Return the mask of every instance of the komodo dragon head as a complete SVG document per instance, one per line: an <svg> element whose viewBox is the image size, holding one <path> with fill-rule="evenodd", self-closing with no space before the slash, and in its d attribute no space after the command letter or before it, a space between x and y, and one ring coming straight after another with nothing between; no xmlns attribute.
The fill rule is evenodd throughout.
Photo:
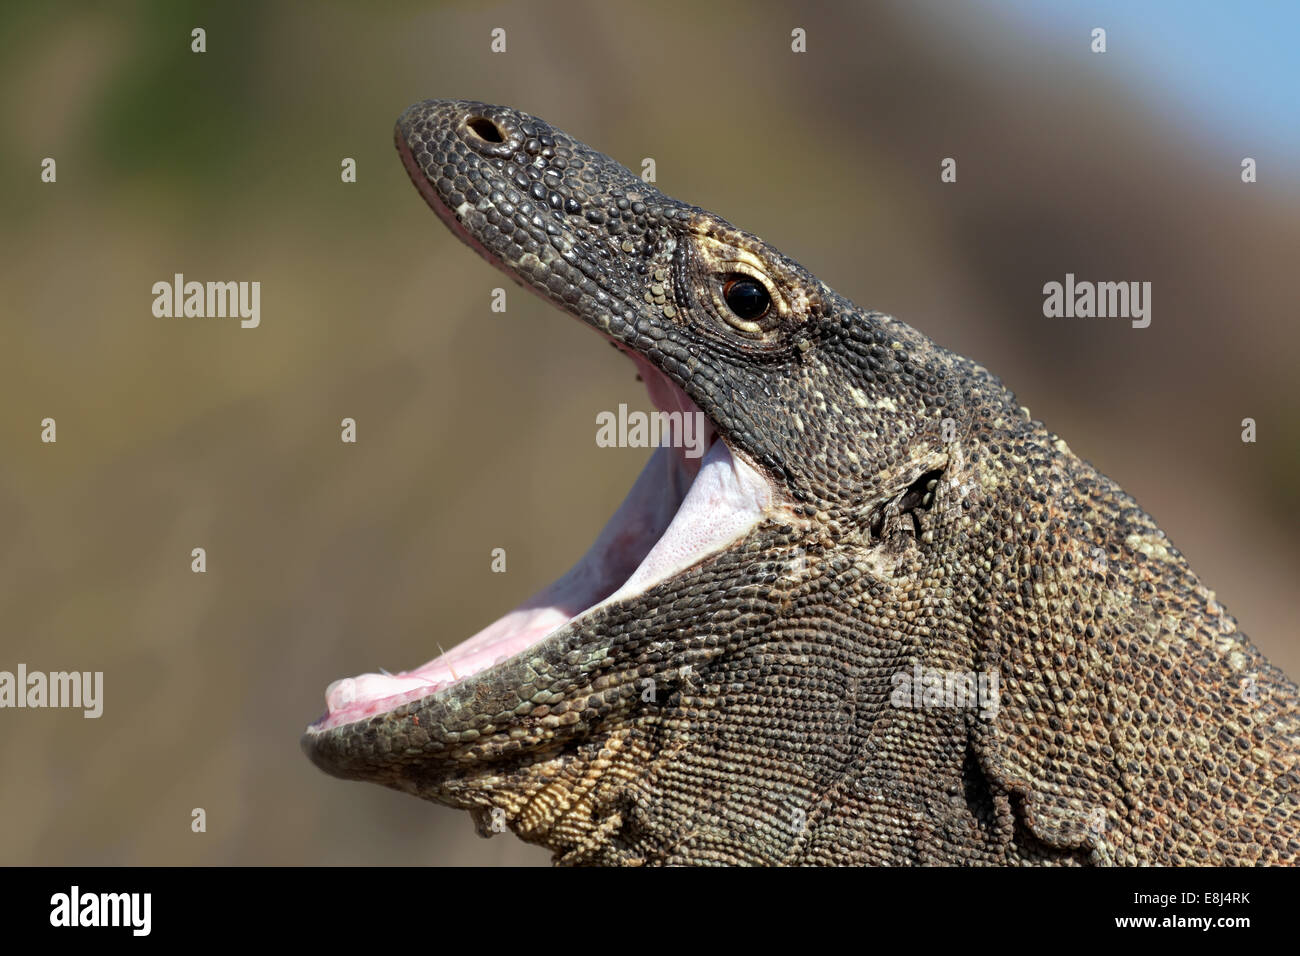
<svg viewBox="0 0 1300 956"><path fill-rule="evenodd" d="M327 691L328 712L302 738L318 767L472 811L483 834L508 828L568 863L1254 862L1296 857L1296 688L1262 659L1145 512L1042 427L991 374L887 315L858 308L778 250L711 213L668 197L607 157L524 112L474 102L433 99L409 108L396 125L396 146L417 189L453 233L512 278L594 329L632 359L656 407L671 414L674 443L659 448L589 552L559 580L452 650L409 672L337 680ZM705 426L692 443L688 417L698 412Z"/></svg>

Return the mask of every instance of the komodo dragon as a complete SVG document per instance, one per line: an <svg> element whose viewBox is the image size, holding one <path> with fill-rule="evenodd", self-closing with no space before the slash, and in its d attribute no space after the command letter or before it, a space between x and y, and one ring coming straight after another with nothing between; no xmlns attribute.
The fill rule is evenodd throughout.
<svg viewBox="0 0 1300 956"><path fill-rule="evenodd" d="M397 124L395 143L416 187L451 231L518 282L589 325L630 356L660 410L706 416L706 455L662 445L584 558L558 581L460 646L411 672L337 680L327 691L328 713L306 731L302 745L316 765L340 777L369 780L473 813L481 834L508 828L565 864L1292 864L1300 851L1298 688L1259 653L1154 522L1129 496L1030 416L994 375L889 316L857 307L782 253L707 211L667 197L619 164L537 119L507 107L434 99L409 108Z"/></svg>

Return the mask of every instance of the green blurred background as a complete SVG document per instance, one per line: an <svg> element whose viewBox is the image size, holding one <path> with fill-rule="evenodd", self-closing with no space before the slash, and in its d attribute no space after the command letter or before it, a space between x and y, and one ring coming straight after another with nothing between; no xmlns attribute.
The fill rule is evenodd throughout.
<svg viewBox="0 0 1300 956"><path fill-rule="evenodd" d="M1294 65L1270 76L1277 37L1294 36L1295 14L1269 5L1232 8L1254 34L1219 27L1213 7L1162 4L1137 16L1119 5L754 3L261 4L160 2L127 4L5 4L0 15L0 455L0 669L103 670L106 708L98 721L71 711L0 711L0 863L542 863L548 856L508 835L481 841L467 815L317 772L297 744L335 677L418 665L481 627L565 569L586 548L640 470L645 450L596 448L595 411L647 404L630 366L590 332L515 287L452 238L420 200L392 148L392 122L410 102L435 95L506 103L535 113L634 168L654 156L661 188L760 234L858 303L888 311L1000 374L1029 408L1148 509L1256 642L1294 678L1300 671L1294 606L1299 550L1296 250L1300 249L1297 141L1268 108L1271 83L1296 83ZM1041 286L1069 272L1086 279L1153 282L1153 324L1043 318ZM246 331L234 319L155 319L151 286L178 272L197 280L260 280L262 326ZM1219 96L1228 82L1258 86L1247 107ZM1109 27L1110 53L1088 52L1091 27ZM1257 158L1261 182L1241 184L1241 157ZM508 287L508 313L489 311L490 289ZM958 183L940 184L939 161L957 158ZM358 444L339 442L342 417L358 420ZM340 183L341 158L357 159L359 183ZM58 444L38 441L44 417L58 420ZM207 548L208 573L190 572L191 548ZM1259 443L1240 442L1242 418L1259 421ZM508 550L508 574L490 573L494 547ZM58 184L39 181L44 157L58 160ZM793 27L807 30L807 54L789 52ZM1190 29L1235 46L1199 50ZM207 53L189 52L193 27L207 29ZM493 27L507 30L507 53L488 51ZM193 807L207 810L207 833L190 832Z"/></svg>

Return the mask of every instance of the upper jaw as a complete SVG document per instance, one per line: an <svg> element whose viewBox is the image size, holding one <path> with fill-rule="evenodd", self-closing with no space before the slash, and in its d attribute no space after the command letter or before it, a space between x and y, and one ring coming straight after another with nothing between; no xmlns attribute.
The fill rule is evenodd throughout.
<svg viewBox="0 0 1300 956"><path fill-rule="evenodd" d="M453 234L517 282L621 345L644 355L673 330L674 305L665 293L678 244L691 227L695 209L663 195L624 167L525 113L472 101L429 100L408 109L395 128L395 143L412 182ZM502 141L489 143L473 131L479 120L490 122Z"/></svg>

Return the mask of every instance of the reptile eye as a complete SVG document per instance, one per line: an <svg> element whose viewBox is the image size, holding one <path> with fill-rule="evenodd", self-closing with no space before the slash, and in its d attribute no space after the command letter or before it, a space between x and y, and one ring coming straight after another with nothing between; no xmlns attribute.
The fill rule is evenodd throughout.
<svg viewBox="0 0 1300 956"><path fill-rule="evenodd" d="M726 280L723 285L723 297L729 309L740 319L751 322L760 318L767 313L771 305L770 295L762 284L746 276L735 276Z"/></svg>

